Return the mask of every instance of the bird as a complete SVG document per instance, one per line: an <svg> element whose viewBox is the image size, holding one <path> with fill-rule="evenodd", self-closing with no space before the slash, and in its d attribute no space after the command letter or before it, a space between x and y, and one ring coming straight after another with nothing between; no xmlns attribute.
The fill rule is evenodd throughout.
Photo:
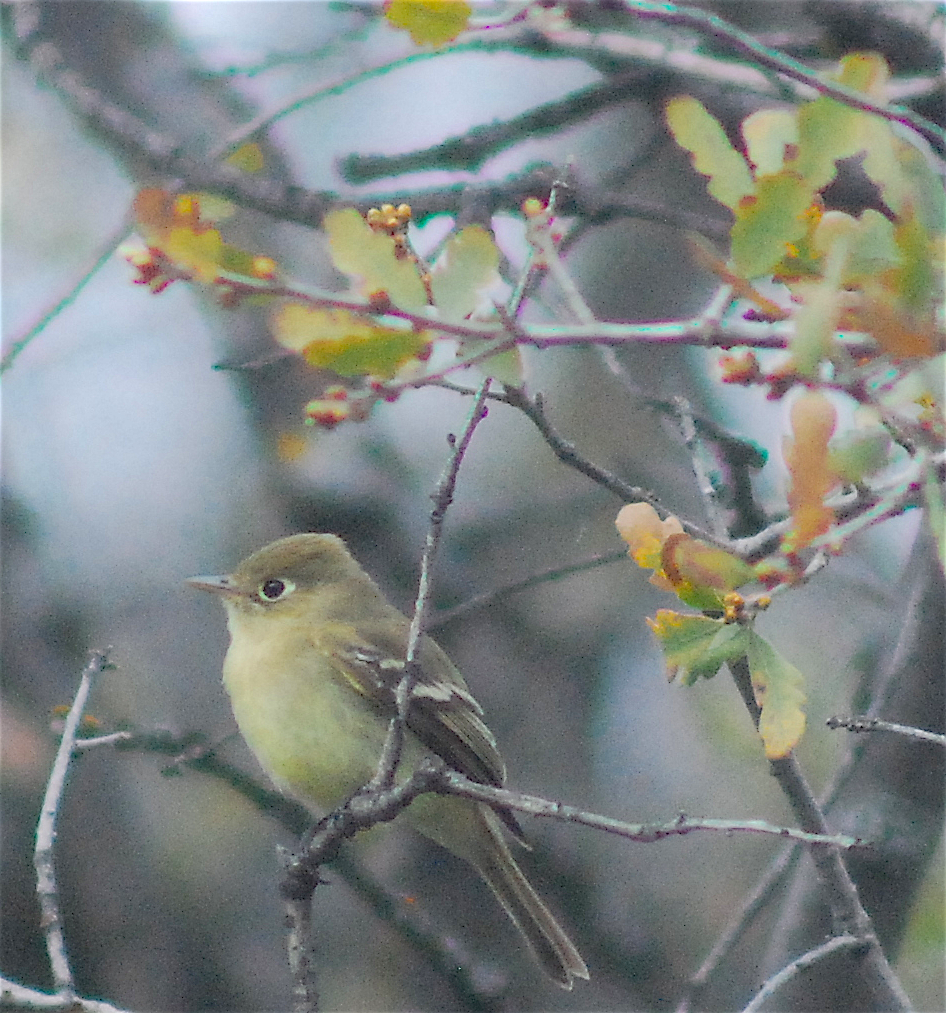
<svg viewBox="0 0 946 1013"><path fill-rule="evenodd" d="M405 670L410 623L387 599L337 535L305 532L278 539L245 558L231 575L190 577L188 584L219 596L225 607L231 641L223 664L223 679L240 732L272 782L319 816L349 799L375 775L392 716L396 713L395 693ZM586 962L516 863L503 831L525 844L513 811L457 796L428 793L418 796L397 818L468 863L479 873L526 940L542 970L562 988L571 990L574 979L589 979ZM409 708L397 780L406 780L424 758L433 757L475 782L503 788L506 778L505 765L480 707L457 668L433 639L424 635L417 650L418 673Z"/></svg>

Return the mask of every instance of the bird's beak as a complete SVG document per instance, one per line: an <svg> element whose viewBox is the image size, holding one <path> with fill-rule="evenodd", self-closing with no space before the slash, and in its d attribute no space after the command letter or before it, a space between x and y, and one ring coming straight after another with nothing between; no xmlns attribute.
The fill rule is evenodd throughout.
<svg viewBox="0 0 946 1013"><path fill-rule="evenodd" d="M240 596L241 592L233 583L230 574L220 576L198 576L187 578L184 582L195 588L222 595L231 596Z"/></svg>

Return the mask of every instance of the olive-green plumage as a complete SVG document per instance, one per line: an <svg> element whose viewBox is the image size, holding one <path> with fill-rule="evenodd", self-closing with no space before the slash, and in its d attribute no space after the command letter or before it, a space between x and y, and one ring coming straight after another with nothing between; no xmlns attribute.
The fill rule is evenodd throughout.
<svg viewBox="0 0 946 1013"><path fill-rule="evenodd" d="M282 789L315 810L324 812L344 801L375 774L403 670L410 622L390 604L336 536L326 534L305 534L279 539L247 558L231 576L191 578L192 585L220 594L226 607L231 640L222 674L241 733L270 777ZM582 957L520 871L504 839L501 826L520 836L513 814L457 797L428 794L419 797L398 817L476 868L524 935L545 972L562 987L571 988L573 978L589 978ZM472 780L502 787L506 771L494 739L460 673L432 639L424 637L419 653L420 671L409 716L399 776L406 777L424 755L434 754Z"/></svg>

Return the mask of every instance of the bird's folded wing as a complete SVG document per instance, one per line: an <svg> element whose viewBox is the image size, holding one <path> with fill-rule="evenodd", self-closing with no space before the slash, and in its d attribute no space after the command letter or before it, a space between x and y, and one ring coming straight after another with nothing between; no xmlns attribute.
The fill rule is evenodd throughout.
<svg viewBox="0 0 946 1013"><path fill-rule="evenodd" d="M425 637L418 652L420 668L406 725L416 737L451 768L475 782L502 787L505 780L505 767L492 734L481 718L482 709L467 688L459 672L435 642ZM393 630L390 622L360 622L358 629L343 623L322 624L313 634L313 643L333 664L333 668L357 692L371 702L384 714L394 715L396 690L404 673L408 626L405 620L403 629ZM497 812L514 835L521 840L521 829L510 811L497 808Z"/></svg>

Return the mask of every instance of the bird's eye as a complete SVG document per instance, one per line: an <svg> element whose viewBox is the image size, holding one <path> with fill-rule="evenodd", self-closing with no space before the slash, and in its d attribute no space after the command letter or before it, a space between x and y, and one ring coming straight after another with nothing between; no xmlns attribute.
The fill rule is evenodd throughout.
<svg viewBox="0 0 946 1013"><path fill-rule="evenodd" d="M270 578L260 584L258 591L259 597L264 600L270 602L274 602L284 597L290 593L295 589L295 584L290 580L278 578Z"/></svg>

